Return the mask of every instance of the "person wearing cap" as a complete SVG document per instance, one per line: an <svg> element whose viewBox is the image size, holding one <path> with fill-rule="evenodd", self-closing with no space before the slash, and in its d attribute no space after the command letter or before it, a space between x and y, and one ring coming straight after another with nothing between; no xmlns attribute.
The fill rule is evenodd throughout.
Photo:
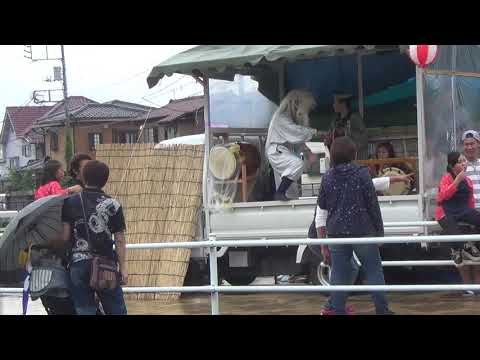
<svg viewBox="0 0 480 360"><path fill-rule="evenodd" d="M330 126L330 132L327 141L327 146L330 146L334 138L341 136L349 136L355 143L358 150L357 159L368 159L368 139L367 130L361 115L351 110L351 101L353 97L351 94L347 94L338 92L334 94L333 109L337 116Z"/></svg>
<svg viewBox="0 0 480 360"><path fill-rule="evenodd" d="M290 199L298 197L298 188L290 185L301 177L303 171L304 163L302 159L294 153L293 149L294 145L304 144L317 134L317 130L304 126L309 123L309 113L312 111L316 104L314 97L310 92L302 90L291 90L282 101L278 109L273 116L269 126L265 149L268 160L274 172L276 188L274 196L274 200L286 201Z"/></svg>
<svg viewBox="0 0 480 360"><path fill-rule="evenodd" d="M478 157L478 152L480 141L480 134L474 130L466 130L462 136L462 140L464 148L463 152L467 161L467 165L465 174L472 182L473 186L474 206L476 210L480 210L480 161ZM464 283L467 284L480 284L480 266L463 266L458 268L460 274ZM467 291L465 295L474 295L473 291Z"/></svg>

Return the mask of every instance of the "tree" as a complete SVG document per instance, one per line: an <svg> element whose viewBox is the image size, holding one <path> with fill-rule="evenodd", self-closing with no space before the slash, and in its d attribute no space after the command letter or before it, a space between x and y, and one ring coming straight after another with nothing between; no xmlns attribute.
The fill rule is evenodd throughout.
<svg viewBox="0 0 480 360"><path fill-rule="evenodd" d="M32 191L35 189L35 185L34 174L32 170L20 171L14 170L16 169L11 169L8 178L10 183L9 188L10 191Z"/></svg>

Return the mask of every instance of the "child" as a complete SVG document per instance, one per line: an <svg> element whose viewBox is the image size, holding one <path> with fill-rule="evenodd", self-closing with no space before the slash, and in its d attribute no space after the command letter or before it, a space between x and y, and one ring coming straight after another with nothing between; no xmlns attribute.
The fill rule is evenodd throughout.
<svg viewBox="0 0 480 360"><path fill-rule="evenodd" d="M101 162L94 160L86 163L82 171L82 176L85 182L85 187L83 191L66 199L62 212L62 220L64 225L63 240L71 244L69 267L71 282L71 293L77 314L82 315L95 315L96 311L95 296L95 290L90 285L92 262L94 257L100 256L117 262L122 284L126 284L128 275L125 267L126 247L124 234L125 224L122 207L118 201L105 194L102 189L107 182L109 175L109 169L107 165ZM119 284L114 290L101 290L97 292L106 315L126 315L127 311L123 296L122 289ZM115 243L115 251L112 249Z"/></svg>
<svg viewBox="0 0 480 360"><path fill-rule="evenodd" d="M62 164L56 160L50 160L45 163L43 171L42 185L35 191L35 200L42 198L47 196L60 194L63 195L69 195L67 194L78 192L82 190L82 186L77 185L64 189L61 187L60 182L65 175Z"/></svg>
<svg viewBox="0 0 480 360"><path fill-rule="evenodd" d="M68 186L81 185L83 188L83 181L81 177L81 171L83 167L87 162L92 160L91 156L87 154L83 153L76 153L72 159L69 166L69 175L71 176L71 180L69 181Z"/></svg>

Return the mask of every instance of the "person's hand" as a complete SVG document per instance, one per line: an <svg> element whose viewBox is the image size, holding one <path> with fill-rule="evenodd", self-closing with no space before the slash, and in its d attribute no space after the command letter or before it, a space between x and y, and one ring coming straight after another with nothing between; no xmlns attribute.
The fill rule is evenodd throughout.
<svg viewBox="0 0 480 360"><path fill-rule="evenodd" d="M394 175L390 177L390 182L393 183L400 182L409 183L412 181L415 174L413 173L409 173L411 174L403 175Z"/></svg>
<svg viewBox="0 0 480 360"><path fill-rule="evenodd" d="M121 276L120 285L127 285L128 281L128 272L125 270L121 270L120 272Z"/></svg>
<svg viewBox="0 0 480 360"><path fill-rule="evenodd" d="M466 170L462 170L459 174L458 173L454 181L457 185L464 180L466 176L465 171Z"/></svg>
<svg viewBox="0 0 480 360"><path fill-rule="evenodd" d="M75 193L80 192L82 191L82 187L79 185L75 185L67 189L71 193Z"/></svg>
<svg viewBox="0 0 480 360"><path fill-rule="evenodd" d="M323 258L323 260L324 264L329 265L331 264L331 258L329 249L327 245L321 245L321 251Z"/></svg>
<svg viewBox="0 0 480 360"><path fill-rule="evenodd" d="M317 158L316 155L310 152L308 155L308 160L309 164L313 164L315 163Z"/></svg>

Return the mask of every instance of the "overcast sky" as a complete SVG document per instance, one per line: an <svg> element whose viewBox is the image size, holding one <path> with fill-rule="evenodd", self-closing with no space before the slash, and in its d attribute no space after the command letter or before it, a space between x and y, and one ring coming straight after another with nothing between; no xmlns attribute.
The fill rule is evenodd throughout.
<svg viewBox="0 0 480 360"><path fill-rule="evenodd" d="M69 95L85 96L99 102L103 102L116 99L148 105L158 104L160 106L166 104L170 99L202 94L202 88L190 76L175 75L163 79L160 84L149 90L146 81L147 76L152 68L173 55L193 47L193 45L65 45L65 51L68 91ZM61 82L45 82L46 77L53 77L53 66L60 66L60 61L40 61L34 62L24 57L24 46L16 45L0 45L0 109L2 122L6 106L19 106L26 105L32 98L33 90L54 89L61 89ZM45 53L45 46L33 45L32 50L34 58L43 57ZM58 45L48 45L49 57L59 57L60 53ZM52 93L53 96L62 97L62 92Z"/></svg>

